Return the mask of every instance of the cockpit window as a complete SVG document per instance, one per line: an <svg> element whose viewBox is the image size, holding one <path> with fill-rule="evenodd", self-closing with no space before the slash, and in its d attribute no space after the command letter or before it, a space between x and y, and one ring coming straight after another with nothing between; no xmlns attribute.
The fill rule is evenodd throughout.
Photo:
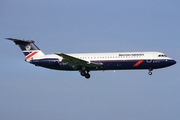
<svg viewBox="0 0 180 120"><path fill-rule="evenodd" d="M160 54L162 55L158 55L158 57L168 57L166 55Z"/></svg>

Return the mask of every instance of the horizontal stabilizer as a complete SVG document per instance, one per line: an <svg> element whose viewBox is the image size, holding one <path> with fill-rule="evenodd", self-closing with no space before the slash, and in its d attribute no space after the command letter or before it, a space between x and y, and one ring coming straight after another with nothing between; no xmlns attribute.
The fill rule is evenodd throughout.
<svg viewBox="0 0 180 120"><path fill-rule="evenodd" d="M24 40L12 38L5 38L12 41L16 44L19 45L20 44L24 44L22 45L27 44L34 43L34 41L32 40L26 40L22 39Z"/></svg>

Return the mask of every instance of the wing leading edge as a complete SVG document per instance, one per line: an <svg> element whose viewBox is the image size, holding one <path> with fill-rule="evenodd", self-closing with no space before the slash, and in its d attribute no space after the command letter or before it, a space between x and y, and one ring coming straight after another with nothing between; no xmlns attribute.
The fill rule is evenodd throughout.
<svg viewBox="0 0 180 120"><path fill-rule="evenodd" d="M74 66L86 67L84 68L89 67L98 67L102 65L102 63L96 63L89 61L83 60L69 55L62 53L54 53L57 55L63 58L62 61L63 62L73 67L74 68L76 67Z"/></svg>

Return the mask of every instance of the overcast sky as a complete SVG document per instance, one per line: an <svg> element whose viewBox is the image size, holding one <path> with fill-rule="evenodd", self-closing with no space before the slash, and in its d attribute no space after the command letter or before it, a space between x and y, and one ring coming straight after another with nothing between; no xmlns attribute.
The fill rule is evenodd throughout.
<svg viewBox="0 0 180 120"><path fill-rule="evenodd" d="M3 39L9 37L35 40L38 47L46 54L50 53L59 52L67 53L106 52L137 51L157 51L162 52L179 62L180 60L180 0L140 0L136 1L132 0L115 0L111 1L107 0L46 0L1 0L0 5L0 61L1 66L0 71L0 119L3 120L176 120L180 119L180 76L179 78L180 68L179 63L173 66L164 69L154 70L152 76L148 76L148 70L124 71L107 71L91 72L91 78L88 80L80 76L79 72L71 72L51 70L34 66L25 62L25 58L18 46L15 46L13 42Z"/></svg>

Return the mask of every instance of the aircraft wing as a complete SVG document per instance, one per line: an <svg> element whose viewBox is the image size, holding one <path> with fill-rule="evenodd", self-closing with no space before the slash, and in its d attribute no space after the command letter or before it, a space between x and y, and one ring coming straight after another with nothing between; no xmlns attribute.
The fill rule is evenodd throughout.
<svg viewBox="0 0 180 120"><path fill-rule="evenodd" d="M73 67L74 66L78 65L84 67L98 67L102 65L102 63L96 63L88 61L83 60L69 55L62 53L54 53L57 55L63 58L62 61L62 62L66 63L71 66Z"/></svg>

